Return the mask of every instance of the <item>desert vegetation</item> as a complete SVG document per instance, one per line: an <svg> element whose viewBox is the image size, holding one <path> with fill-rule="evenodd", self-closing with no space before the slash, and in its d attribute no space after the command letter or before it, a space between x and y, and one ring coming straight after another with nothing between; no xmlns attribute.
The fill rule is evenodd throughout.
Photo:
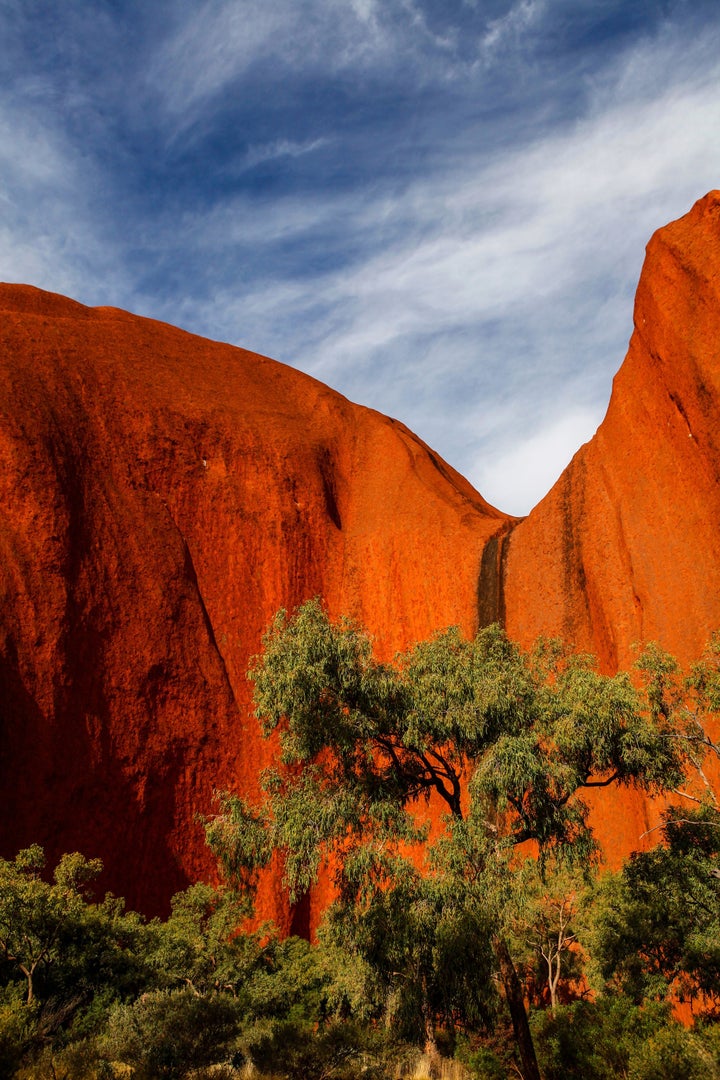
<svg viewBox="0 0 720 1080"><path fill-rule="evenodd" d="M262 776L262 797L252 804L230 792L218 793L217 813L204 824L222 875L221 885L196 884L174 898L166 920L146 920L115 897L94 895L101 864L74 852L49 868L39 846L0 861L0 1074L22 1078L197 1077L385 1077L450 1074L492 1078L720 1078L720 826L714 768L716 719L720 710L720 641L716 638L688 672L654 645L640 654L634 671L610 676L554 640L524 653L497 627L484 628L472 642L449 630L385 664L376 661L367 635L350 621L331 622L320 603L311 601L291 616L279 613L250 672L263 732L279 741L278 762ZM588 790L625 786L667 799L663 820L618 872L603 868L586 800ZM287 938L252 918L257 878L271 859L281 859L291 899L299 900L321 875L333 879L334 895L314 942Z"/></svg>

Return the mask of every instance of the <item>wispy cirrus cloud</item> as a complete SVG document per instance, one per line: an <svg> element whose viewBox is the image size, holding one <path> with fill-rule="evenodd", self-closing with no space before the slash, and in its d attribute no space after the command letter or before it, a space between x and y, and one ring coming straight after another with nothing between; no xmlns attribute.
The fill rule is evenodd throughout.
<svg viewBox="0 0 720 1080"><path fill-rule="evenodd" d="M241 6L232 0L203 0L162 45L148 72L148 81L158 89L168 109L186 117L197 116L197 108L272 58L283 70L294 69L307 73L318 68L328 72L354 65L366 67L380 56L387 55L390 46L378 6L372 2L298 3L293 0L275 0L271 5L259 0L246 0Z"/></svg>
<svg viewBox="0 0 720 1080"><path fill-rule="evenodd" d="M456 79L479 65L507 59L508 53L540 20L547 0L517 0L499 17L488 17L476 6L471 21L458 19L453 1L447 7L423 4L422 0L322 0L276 0L270 5L260 0L203 0L181 21L159 49L145 76L173 115L178 129L184 131L202 116L203 107L248 79L264 80L263 66L272 61L278 71L304 79L346 74L422 85ZM497 8L497 2L484 7Z"/></svg>
<svg viewBox="0 0 720 1080"><path fill-rule="evenodd" d="M295 197L261 206L238 198L193 227L208 243L236 253L240 232L255 251L306 251L316 242L327 250L338 235L355 254L339 264L309 272L305 257L297 267L286 254L285 273L278 277L275 258L256 267L257 282L243 281L217 292L202 316L204 323L228 337L297 364L355 398L403 418L473 479L488 497L513 512L524 513L541 493L540 477L552 482L579 444L599 423L631 330L632 299L645 243L655 228L682 212L720 177L720 153L712 134L720 128L720 65L705 42L693 51L668 34L627 55L613 75L593 89L585 117L525 144L480 151L466 148L447 167L391 193L386 191ZM543 468L518 468L518 462L542 452Z"/></svg>
<svg viewBox="0 0 720 1080"><path fill-rule="evenodd" d="M93 165L83 160L62 132L48 125L34 110L0 98L0 280L26 282L72 295L84 292L96 265L105 263L103 237L93 210L98 173ZM105 269L107 288L122 291L127 286L119 267Z"/></svg>
<svg viewBox="0 0 720 1080"><path fill-rule="evenodd" d="M245 169L253 168L257 165L284 158L298 158L316 151L327 145L330 140L326 136L304 141L295 141L285 138L277 139L267 143L249 147L240 168Z"/></svg>
<svg viewBox="0 0 720 1080"><path fill-rule="evenodd" d="M486 58L494 58L498 50L504 46L508 41L516 43L518 38L527 33L542 17L546 8L545 0L518 0L502 16L490 20L481 40L481 53Z"/></svg>

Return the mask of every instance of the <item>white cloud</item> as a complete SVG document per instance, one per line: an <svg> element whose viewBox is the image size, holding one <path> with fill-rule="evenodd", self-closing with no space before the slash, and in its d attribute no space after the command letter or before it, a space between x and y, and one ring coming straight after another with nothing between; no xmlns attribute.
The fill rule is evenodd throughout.
<svg viewBox="0 0 720 1080"><path fill-rule="evenodd" d="M545 12L546 4L541 0L518 0L508 11L505 15L489 22L481 42L481 52L486 57L492 56L509 41L514 42L536 24Z"/></svg>
<svg viewBox="0 0 720 1080"><path fill-rule="evenodd" d="M8 97L0 100L0 196L3 206L0 221L0 281L27 283L72 296L87 294L90 285L97 293L100 267L105 300L126 291L127 284L117 260L107 248L90 207L101 184L92 163L74 148L61 132L42 120L28 107L22 108Z"/></svg>
<svg viewBox="0 0 720 1080"><path fill-rule="evenodd" d="M280 44L295 33L300 16L300 10L287 3L262 4L252 1L242 4L205 0L165 46L158 60L162 86L168 92L169 104L177 109L187 108L196 101L212 95L250 64L259 60L271 50L273 42Z"/></svg>
<svg viewBox="0 0 720 1080"><path fill-rule="evenodd" d="M253 67L271 58L283 68L299 68L306 72L318 67L328 72L354 64L368 64L374 56L385 55L389 46L387 33L381 28L377 4L369 0L338 0L334 4L323 0L275 0L270 4L262 0L204 0L164 44L148 74L148 80L160 93L169 109L176 114L182 128L189 126L201 106Z"/></svg>
<svg viewBox="0 0 720 1080"><path fill-rule="evenodd" d="M322 276L323 298L330 308L346 313L341 327L324 339L321 354L314 353L312 368L329 373L405 336L442 332L458 325L547 310L548 304L561 304L586 286L592 292L605 276L623 288L636 279L644 244L653 228L682 211L720 176L720 146L712 138L720 126L720 93L708 94L707 82L680 93L673 88L651 104L621 105L585 125L505 154L488 166L480 156L466 159L463 172L419 181L401 195L349 205L356 196L288 203L280 215L274 203L264 219L255 207L252 244L292 231L298 236L337 223L351 231L379 231L387 219L404 219L400 241L378 250L352 268ZM276 296L266 283L235 301L268 317L290 304L297 311L317 292L318 279L282 283ZM217 218L210 232L232 237L232 222L243 210L236 203Z"/></svg>
<svg viewBox="0 0 720 1080"><path fill-rule="evenodd" d="M179 24L160 47L145 77L174 120L174 136L186 133L224 93L252 71L262 72L270 63L276 71L300 74L305 79L350 71L365 76L384 72L394 81L403 70L409 85L416 86L433 79L443 81L471 70L477 57L459 58L458 47L464 35L479 32L456 24L450 12L435 20L428 19L421 0L285 0L242 0L201 0ZM544 12L544 0L520 0L504 17L489 24L484 36L479 33L476 51L486 65L497 52L520 40Z"/></svg>
<svg viewBox="0 0 720 1080"><path fill-rule="evenodd" d="M375 24L378 16L378 0L350 0L350 6L357 17L362 21L368 23Z"/></svg>
<svg viewBox="0 0 720 1080"><path fill-rule="evenodd" d="M570 436L580 441L592 433L608 399L611 377L622 360L631 329L632 299L646 242L654 229L686 211L695 199L720 182L720 62L693 65L684 42L658 41L629 56L611 86L599 88L586 120L528 145L498 151L489 159L478 151L453 160L448 171L421 179L399 194L336 195L247 210L237 203L214 217L211 234L225 239L240 232L261 250L280 236L312 239L324 233L385 238L351 264L338 270L276 282L261 279L256 288L218 291L203 320L225 337L299 365L354 398L401 417L461 470L481 477L504 509L503 484L513 499L520 499L517 462L536 458L536 440L541 439L546 468L526 471L521 490L529 501L512 509L527 512L567 461ZM491 421L504 415L506 395L513 393L514 424ZM477 464L485 455L493 464L495 480Z"/></svg>
<svg viewBox="0 0 720 1080"><path fill-rule="evenodd" d="M506 512L522 516L538 501L538 492L547 493L579 448L594 432L602 418L599 410L571 409L550 424L524 437L517 437L519 433L515 430L516 442L497 454L486 448L482 456L468 472L468 478L491 504L498 506Z"/></svg>
<svg viewBox="0 0 720 1080"><path fill-rule="evenodd" d="M259 164L279 159L284 157L293 158L299 158L327 146L331 139L324 137L314 139L301 142L285 139L279 139L263 144L249 147L242 161L241 169L246 170L254 167Z"/></svg>
<svg viewBox="0 0 720 1080"><path fill-rule="evenodd" d="M69 156L61 138L37 120L33 115L19 110L16 106L10 109L0 101L0 183L6 199L13 201L12 192L31 186L59 185L66 189L72 184L72 168Z"/></svg>

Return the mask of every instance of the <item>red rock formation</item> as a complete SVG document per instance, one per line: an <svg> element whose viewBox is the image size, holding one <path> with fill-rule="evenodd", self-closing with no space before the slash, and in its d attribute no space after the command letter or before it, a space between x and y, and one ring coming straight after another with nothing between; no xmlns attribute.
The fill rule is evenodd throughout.
<svg viewBox="0 0 720 1080"><path fill-rule="evenodd" d="M502 617L510 634L528 644L540 633L558 634L598 653L607 669L630 662L632 641L655 638L685 660L695 656L720 618L720 193L713 193L652 239L639 288L630 352L616 380L607 418L540 505L520 524L496 511L401 424L358 406L290 367L112 309L93 309L29 287L0 286L0 853L39 840L53 857L74 847L105 859L109 885L147 911L163 910L172 891L211 869L195 814L209 809L213 786L252 791L268 753L251 718L245 671L274 612L320 593L334 613L350 613L368 626L385 656L453 622L467 631ZM633 848L649 819L641 799L603 800L597 819L611 856ZM266 909L276 882L267 881Z"/></svg>
<svg viewBox="0 0 720 1080"><path fill-rule="evenodd" d="M657 232L650 241L636 297L633 334L624 364L616 377L608 413L593 439L581 448L550 493L514 531L503 552L505 621L510 635L529 643L540 633L554 633L596 653L609 670L633 663L632 643L656 639L685 662L697 657L712 631L720 627L720 192L711 192L684 217Z"/></svg>
<svg viewBox="0 0 720 1080"><path fill-rule="evenodd" d="M607 671L630 667L636 655L632 643L656 641L686 663L697 658L713 630L720 628L720 192L714 191L697 203L687 215L657 232L650 241L636 297L633 333L627 357L615 379L608 413L593 439L581 448L549 494L514 531L503 547L503 614L509 635L528 645L541 633L557 634L596 654ZM608 856L615 862L637 846L642 833L657 823L660 809L635 794L595 799L594 824Z"/></svg>
<svg viewBox="0 0 720 1080"><path fill-rule="evenodd" d="M52 856L76 848L105 859L109 885L146 910L161 910L172 892L211 868L195 814L209 810L214 786L254 792L267 752L252 718L245 671L274 612L320 593L334 613L346 612L365 622L387 655L453 622L473 633L476 623L478 578L484 543L508 522L401 424L353 404L316 381L282 364L111 309L93 309L29 287L1 286L0 293L0 694L3 710L0 732L1 852L7 854L32 841L43 842Z"/></svg>

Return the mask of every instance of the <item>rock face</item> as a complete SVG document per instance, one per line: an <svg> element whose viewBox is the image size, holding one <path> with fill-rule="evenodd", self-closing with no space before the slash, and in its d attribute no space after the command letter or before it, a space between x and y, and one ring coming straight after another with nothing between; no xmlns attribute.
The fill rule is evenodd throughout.
<svg viewBox="0 0 720 1080"><path fill-rule="evenodd" d="M630 667L636 655L632 644L656 640L685 663L696 659L713 631L720 628L720 191L701 199L685 217L658 231L651 239L636 296L633 333L627 356L615 379L608 413L593 439L581 449L547 496L501 545L501 615L510 635L528 645L541 633L557 635L595 654L607 671ZM647 830L658 824L660 807L629 791L594 799L593 825L609 860L616 863L637 847Z"/></svg>
<svg viewBox="0 0 720 1080"><path fill-rule="evenodd" d="M713 630L720 628L720 191L701 199L686 216L658 231L651 239L636 296L633 333L627 357L615 379L608 413L593 439L581 449L548 495L514 531L502 550L504 620L510 635L529 643L540 633L554 633L594 652L609 671L632 664L634 642L656 640L685 662L696 658Z"/></svg>
<svg viewBox="0 0 720 1080"><path fill-rule="evenodd" d="M211 869L195 814L209 811L214 787L254 792L268 753L252 717L245 671L275 610L322 594L333 614L347 613L367 624L384 656L452 623L472 634L478 626L500 618L512 636L528 644L540 633L558 634L597 653L608 670L630 662L633 641L654 638L686 660L696 656L711 630L720 624L720 195L714 192L651 240L637 298L634 334L603 425L536 509L521 523L497 511L401 424L350 402L307 376L267 359L112 309L93 309L23 285L0 288L0 855L38 840L52 856L77 848L106 861L108 885L148 912L163 911L172 892ZM648 821L644 802L603 800L596 819L611 853L630 850ZM271 875L261 904L286 926L305 931L317 911L286 909Z"/></svg>
<svg viewBox="0 0 720 1080"><path fill-rule="evenodd" d="M6 855L35 840L45 844L51 856L76 848L105 859L110 886L147 911L162 910L172 892L211 868L195 814L209 811L214 787L253 791L267 754L251 712L245 671L275 610L322 594L333 613L349 613L366 623L387 655L447 624L476 628L481 557L487 540L510 523L401 424L351 403L316 381L273 361L118 311L90 308L28 287L0 288L0 795L0 851Z"/></svg>

